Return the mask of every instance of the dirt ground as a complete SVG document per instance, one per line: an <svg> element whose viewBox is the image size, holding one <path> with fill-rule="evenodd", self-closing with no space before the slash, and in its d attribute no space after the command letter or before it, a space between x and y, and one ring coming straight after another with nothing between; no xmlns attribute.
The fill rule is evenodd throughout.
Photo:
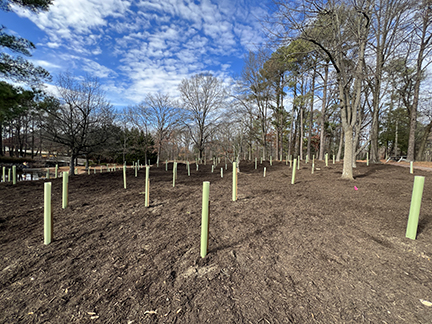
<svg viewBox="0 0 432 324"><path fill-rule="evenodd" d="M132 170L128 170L127 189L123 188L122 171L73 176L69 184L69 207L61 209L61 179L52 179L54 239L50 245L43 245L43 180L0 184L0 323L308 323L432 323L432 172L416 170L414 174L426 176L417 241L404 238L414 178L406 168L385 164L367 166L358 162L354 181L341 180L342 164L325 166L318 161L314 175L309 164L302 163L295 184L291 185L291 168L281 162L259 164L256 171L253 163L241 162L238 180L238 201L232 202L232 172L230 164L221 179L219 164L213 174L209 165L192 166L189 178L184 164L179 164L176 186L172 186L172 163L167 173L164 165L150 169L151 188L149 209L144 206L144 169L135 177ZM200 256L200 230L203 181L210 181L210 226L209 253L203 260ZM267 176L263 177L263 166L267 167Z"/></svg>

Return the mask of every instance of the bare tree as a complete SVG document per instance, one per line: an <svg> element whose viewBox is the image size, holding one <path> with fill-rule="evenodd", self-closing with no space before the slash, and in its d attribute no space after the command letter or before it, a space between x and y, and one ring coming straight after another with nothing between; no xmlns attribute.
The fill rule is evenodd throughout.
<svg viewBox="0 0 432 324"><path fill-rule="evenodd" d="M41 125L51 141L64 145L69 149L70 155L70 174L74 175L75 160L79 154L84 153L91 149L104 143L107 139L105 130L112 124L114 118L111 104L106 100L105 95L97 78L92 77L88 75L81 79L75 77L69 73L62 73L58 76L57 83L57 89L60 95L58 103L53 101L49 104L44 106L43 109L47 116L46 121Z"/></svg>
<svg viewBox="0 0 432 324"><path fill-rule="evenodd" d="M179 125L182 116L180 108L177 107L180 105L173 100L166 94L157 93L155 94L148 94L143 101L143 102L134 107L130 107L130 114L132 119L138 122L144 120L146 126L147 124L149 128L154 131L157 150L157 157L159 162L162 149L163 143L169 138L175 127Z"/></svg>
<svg viewBox="0 0 432 324"><path fill-rule="evenodd" d="M417 5L414 18L412 20L413 24L412 37L411 39L416 49L417 54L415 59L416 63L416 70L414 78L414 90L413 103L410 112L410 128L408 148L407 159L410 161L414 161L415 155L415 140L417 121L417 114L420 96L420 86L425 69L431 63L430 59L426 64L424 64L432 49L432 0L421 0L421 2Z"/></svg>
<svg viewBox="0 0 432 324"><path fill-rule="evenodd" d="M185 117L184 121L185 125L189 131L192 139L199 151L199 159L202 159L205 146L215 130L221 117L221 110L225 105L226 95L226 91L221 81L209 73L204 74L199 74L195 75L189 79L183 79L179 87L182 103L185 110Z"/></svg>
<svg viewBox="0 0 432 324"><path fill-rule="evenodd" d="M372 77L367 81L372 91L372 105L371 109L372 115L372 119L370 139L371 143L370 156L371 163L379 163L378 148L379 122L379 115L383 104L382 99L382 86L384 70L384 65L394 56L396 51L404 41L406 37L402 33L408 22L409 12L408 11L410 0L376 0L373 9L374 12L371 24L371 31L374 35L370 39L369 46L375 57L368 72Z"/></svg>

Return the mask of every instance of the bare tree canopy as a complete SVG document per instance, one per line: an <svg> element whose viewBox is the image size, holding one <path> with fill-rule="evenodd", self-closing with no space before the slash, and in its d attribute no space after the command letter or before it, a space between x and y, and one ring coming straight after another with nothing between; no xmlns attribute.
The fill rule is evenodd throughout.
<svg viewBox="0 0 432 324"><path fill-rule="evenodd" d="M88 75L82 79L77 78L69 73L59 74L57 81L57 89L60 95L58 102L52 100L50 104L45 105L44 110L47 115L46 122L42 125L45 131L53 142L65 145L69 149L71 158L70 169L72 175L74 168L74 160L79 154L86 153L94 147L99 146L107 140L106 132L106 128L113 124L113 113L111 104L106 100L105 95L97 78L92 77Z"/></svg>
<svg viewBox="0 0 432 324"><path fill-rule="evenodd" d="M209 73L204 74L198 74L188 79L183 79L179 87L181 95L182 105L185 110L185 118L184 122L190 133L191 137L199 152L199 159L203 158L203 153L205 145L215 130L222 116L221 109L225 107L226 95L226 91L221 81Z"/></svg>

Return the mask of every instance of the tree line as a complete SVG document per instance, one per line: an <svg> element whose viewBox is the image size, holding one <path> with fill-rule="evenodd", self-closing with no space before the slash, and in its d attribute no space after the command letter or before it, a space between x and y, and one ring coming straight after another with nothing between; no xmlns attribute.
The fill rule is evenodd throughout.
<svg viewBox="0 0 432 324"><path fill-rule="evenodd" d="M12 55L0 57L0 71L7 80L25 80L31 89L20 88L0 81L0 118L2 154L34 156L42 151L63 152L71 157L71 169L77 156L116 162L136 160L157 162L167 159L207 159L224 156L230 159L252 159L256 157L279 159L315 157L322 160L325 153L333 154L344 163L342 178L350 179L358 157L363 157L368 152L372 163L379 163L381 158L406 156L407 160L430 160L432 147L430 140L432 121L431 96L427 86L430 58L432 1L393 0L283 1L274 0L272 10L262 23L272 43L250 52L245 56L242 74L229 84L208 73L198 74L182 80L178 88L179 98L162 93L147 94L142 102L119 111L109 103L98 79L90 75L78 77L68 73L61 73L55 79L58 94L54 96L45 93L38 84L50 77L40 68L14 64ZM0 32L0 45L10 51L27 55L32 44L16 38L11 39L3 26ZM47 10L51 2L42 0L11 1L25 6L31 3L33 10Z"/></svg>

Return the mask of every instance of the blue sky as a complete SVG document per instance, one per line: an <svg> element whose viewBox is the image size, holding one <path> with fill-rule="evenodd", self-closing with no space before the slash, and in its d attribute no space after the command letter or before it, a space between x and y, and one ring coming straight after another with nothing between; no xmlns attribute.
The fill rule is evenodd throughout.
<svg viewBox="0 0 432 324"><path fill-rule="evenodd" d="M267 13L266 1L227 0L185 1L181 0L56 0L48 12L37 14L18 8L13 12L0 12L0 20L12 33L31 40L37 47L30 60L46 69L55 77L60 72L69 71L77 75L89 73L99 78L113 106L120 107L140 102L146 94L161 91L174 96L178 95L177 87L182 79L201 72L211 72L216 76L228 82L230 78L239 75L242 68L244 55L266 41L257 17L262 17ZM47 89L53 89L52 85Z"/></svg>

